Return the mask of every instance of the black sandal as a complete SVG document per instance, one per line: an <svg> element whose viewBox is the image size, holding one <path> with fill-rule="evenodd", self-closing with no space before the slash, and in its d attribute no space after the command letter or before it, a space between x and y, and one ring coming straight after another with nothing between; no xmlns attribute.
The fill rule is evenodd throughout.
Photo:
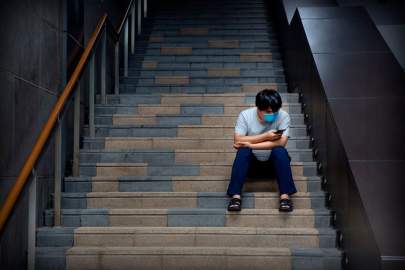
<svg viewBox="0 0 405 270"><path fill-rule="evenodd" d="M241 211L241 208L242 202L240 198L232 198L229 203L228 206L228 211Z"/></svg>
<svg viewBox="0 0 405 270"><path fill-rule="evenodd" d="M289 199L280 199L280 203L279 210L281 212L289 212L293 211L293 205L291 200Z"/></svg>

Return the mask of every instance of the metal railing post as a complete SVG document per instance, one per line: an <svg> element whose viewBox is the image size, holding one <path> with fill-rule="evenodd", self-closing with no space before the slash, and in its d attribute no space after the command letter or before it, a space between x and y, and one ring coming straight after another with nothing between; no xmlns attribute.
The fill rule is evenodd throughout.
<svg viewBox="0 0 405 270"><path fill-rule="evenodd" d="M54 170L55 174L54 193L54 226L61 226L61 196L62 174L62 122L59 114L58 116L55 138L55 166Z"/></svg>
<svg viewBox="0 0 405 270"><path fill-rule="evenodd" d="M101 104L106 104L106 57L107 37L107 30L105 25L104 27L102 39L102 45L101 68Z"/></svg>
<svg viewBox="0 0 405 270"><path fill-rule="evenodd" d="M80 114L81 106L80 108L81 98L81 92L80 81L77 86L77 87L74 100L74 122L73 129L74 127L73 133L74 131L73 142L73 165L72 172L73 176L79 176L79 172L80 152Z"/></svg>
<svg viewBox="0 0 405 270"><path fill-rule="evenodd" d="M95 138L95 56L94 54L91 56L90 65L89 92L89 136L93 138L94 136Z"/></svg>
<svg viewBox="0 0 405 270"><path fill-rule="evenodd" d="M128 19L125 23L124 38L124 76L127 77L128 77L128 43L128 36L129 28L128 30L129 25L128 24Z"/></svg>
<svg viewBox="0 0 405 270"><path fill-rule="evenodd" d="M136 17L135 6L133 3L131 10L131 53L132 55L135 54L135 21Z"/></svg>
<svg viewBox="0 0 405 270"><path fill-rule="evenodd" d="M32 181L29 187L29 202L28 209L29 207L28 218L28 245L27 268L29 270L35 270L35 266L36 244L36 228L37 208L36 210L37 204L37 174L34 168L32 171Z"/></svg>
<svg viewBox="0 0 405 270"><path fill-rule="evenodd" d="M114 75L114 92L117 96L119 93L119 44L119 40L118 40L115 45L114 70L115 74Z"/></svg>
<svg viewBox="0 0 405 270"><path fill-rule="evenodd" d="M147 18L147 9L148 5L147 0L144 0L144 18Z"/></svg>
<svg viewBox="0 0 405 270"><path fill-rule="evenodd" d="M137 25L137 34L140 35L141 33L142 16L142 0L137 0L138 4L137 9L137 20L138 18Z"/></svg>

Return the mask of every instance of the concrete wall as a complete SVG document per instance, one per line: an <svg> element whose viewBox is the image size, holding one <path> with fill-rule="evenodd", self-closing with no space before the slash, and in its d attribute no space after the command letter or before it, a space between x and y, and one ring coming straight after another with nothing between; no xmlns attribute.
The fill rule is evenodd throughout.
<svg viewBox="0 0 405 270"><path fill-rule="evenodd" d="M66 69L69 57L72 50L78 47L84 47L100 16L105 12L109 13L113 23L117 25L122 17L128 1L77 0L55 0L16 0L12 1L0 1L0 38L0 123L2 130L0 141L0 204L3 203L33 146L57 98L64 86L68 75ZM0 236L0 269L24 269L26 265L26 254L28 203L26 187L17 204L9 221ZM39 227L43 224L43 210L52 206L51 195L53 191L54 157L53 141L51 140L36 167L39 177L37 191L38 201L37 210L38 214L37 221ZM65 151L71 151L68 143Z"/></svg>

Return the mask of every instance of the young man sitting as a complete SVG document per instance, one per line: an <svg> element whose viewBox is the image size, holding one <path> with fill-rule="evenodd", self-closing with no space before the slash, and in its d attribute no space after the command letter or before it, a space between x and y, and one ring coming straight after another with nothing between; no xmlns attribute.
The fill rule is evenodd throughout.
<svg viewBox="0 0 405 270"><path fill-rule="evenodd" d="M279 211L293 211L293 205L289 196L297 192L293 181L290 163L291 159L285 147L288 141L289 133L290 117L288 113L281 109L282 103L280 94L275 90L265 89L258 93L255 101L256 107L250 108L245 110L240 113L236 123L234 139L234 148L238 150L233 164L232 171L231 180L228 187L227 195L231 197L228 207L228 211L240 211L242 206L242 202L241 198L242 188L248 174L249 168L253 162L263 165L268 167L276 178L278 184L280 196L280 204Z"/></svg>

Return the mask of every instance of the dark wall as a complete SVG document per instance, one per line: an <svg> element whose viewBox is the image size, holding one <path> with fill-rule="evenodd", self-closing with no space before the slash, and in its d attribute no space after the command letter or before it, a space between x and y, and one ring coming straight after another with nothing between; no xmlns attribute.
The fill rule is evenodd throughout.
<svg viewBox="0 0 405 270"><path fill-rule="evenodd" d="M331 206L336 212L336 227L343 236L343 240L340 244L348 258L347 269L404 269L405 237L405 209L401 199L405 185L400 172L404 165L404 154L405 144L402 139L405 134L405 127L401 119L405 113L405 94L403 90L405 83L402 70L368 13L363 7L311 7L299 8L289 26L287 19L283 1L276 1L274 7L282 41L290 90L302 92L305 111L309 116L308 124L312 127L310 133L315 139L315 147L320 152L317 159L322 166L327 182L326 188L332 195ZM384 129L389 126L391 130L389 136Z"/></svg>
<svg viewBox="0 0 405 270"><path fill-rule="evenodd" d="M1 40L0 45L0 121L3 132L0 141L0 203L2 204L5 198L34 144L63 85L65 65L64 49L65 29L65 8L64 1L48 0L38 1L21 0L17 1L0 1L0 10L1 26L0 31ZM24 269L26 263L27 199L27 193L25 189L0 240L0 269ZM40 210L49 207L49 195L52 189L53 177L53 146L49 144L47 153L43 156L37 166L38 174L38 206ZM38 222L41 223L41 213L38 213Z"/></svg>
<svg viewBox="0 0 405 270"><path fill-rule="evenodd" d="M76 0L43 0L39 1L25 0L15 0L13 1L0 1L0 18L1 22L0 33L1 38L0 47L0 123L3 132L0 141L0 205L4 201L32 148L52 108L77 62L89 37L102 14L107 12L115 25L119 24L128 1ZM10 218L0 237L0 269L22 269L26 268L28 202L26 186ZM37 225L41 226L43 222L43 210L52 206L50 195L53 191L54 159L54 143L52 139L48 144L37 165L38 179L37 195L38 199L37 212ZM64 151L71 152L69 145L71 138L64 136ZM64 162L68 174L70 161L67 157ZM64 132L71 128L68 120Z"/></svg>

